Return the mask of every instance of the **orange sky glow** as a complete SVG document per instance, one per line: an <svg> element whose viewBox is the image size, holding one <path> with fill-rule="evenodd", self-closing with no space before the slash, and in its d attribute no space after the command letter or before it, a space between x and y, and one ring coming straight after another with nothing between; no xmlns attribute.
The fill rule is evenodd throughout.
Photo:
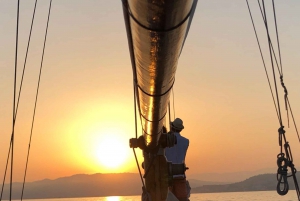
<svg viewBox="0 0 300 201"><path fill-rule="evenodd" d="M54 1L51 15L35 122L34 127L27 177L27 182L46 178L53 179L60 177L83 173L88 174L101 173L138 172L133 153L129 146L129 139L135 137L134 112L131 65L121 4L119 1ZM172 118L179 117L183 119L185 128L181 134L191 139L186 161L188 168L187 175L214 172L228 172L251 171L267 168L277 170L276 157L279 151L277 130L279 126L264 72L248 12L245 2L236 0L229 1L216 0L204 2L199 1L189 35L179 60L174 88L174 110L170 111ZM15 137L14 181L22 181L24 173L38 74L48 6L47 2L38 2L37 11L22 92L16 124ZM16 5L10 1L0 1L0 155L0 179L3 175L9 145L12 123L12 115ZM277 13L285 80L296 121L300 126L300 77L299 58L300 34L299 13L300 3L295 0L287 2L278 2ZM34 1L28 0L26 4L21 2L18 72L18 87L23 65ZM252 1L253 12L267 64L270 65L265 32L257 5ZM300 161L300 145L292 124L287 130L287 137L292 149L295 164L299 167ZM283 117L287 128L282 88L279 87ZM142 152L137 150L139 164L143 161ZM141 135L140 124L137 135Z"/></svg>

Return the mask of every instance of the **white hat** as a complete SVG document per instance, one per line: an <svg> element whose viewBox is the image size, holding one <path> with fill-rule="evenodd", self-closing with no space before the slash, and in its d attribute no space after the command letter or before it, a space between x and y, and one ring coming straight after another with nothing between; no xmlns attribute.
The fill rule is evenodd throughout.
<svg viewBox="0 0 300 201"><path fill-rule="evenodd" d="M180 129L180 130L184 129L183 122L180 118L176 118L172 123L171 121L171 126L176 129Z"/></svg>

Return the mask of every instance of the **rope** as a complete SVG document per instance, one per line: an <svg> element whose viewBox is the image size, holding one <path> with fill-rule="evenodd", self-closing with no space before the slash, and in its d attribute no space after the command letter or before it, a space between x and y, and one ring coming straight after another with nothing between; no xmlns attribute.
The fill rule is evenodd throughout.
<svg viewBox="0 0 300 201"><path fill-rule="evenodd" d="M35 101L34 110L33 115L31 128L30 137L28 148L26 164L25 170L23 183L21 196L21 200L23 199L23 195L25 183L27 170L29 158L30 150L30 148L32 137L34 123L36 111L37 102L38 98L40 83L42 70L44 57L47 36L48 30L49 22L51 11L52 0L50 0L48 15L46 29L44 40L42 55L41 61L39 74L37 87Z"/></svg>
<svg viewBox="0 0 300 201"><path fill-rule="evenodd" d="M10 189L9 200L11 201L12 199L12 189L13 171L13 160L14 152L13 154L14 148L14 137L15 119L15 111L16 105L15 107L16 101L16 85L17 69L18 51L18 41L19 23L19 14L20 0L18 0L17 11L17 16L16 33L16 40L15 57L15 61L14 78L14 86L13 103L13 120L11 140L10 145L11 143L11 167L10 184Z"/></svg>
<svg viewBox="0 0 300 201"><path fill-rule="evenodd" d="M280 83L284 90L285 108L287 112L287 119L289 125L289 117L288 108L292 112L289 102L288 97L288 92L286 87L283 81L283 74L281 57L279 41L279 37L276 18L275 6L273 0L273 9L277 40L280 65L280 69L279 67L269 33L265 7L264 1L262 0L262 4L263 8L262 8L259 0L258 3L264 23L266 29L268 40L269 50L272 68L274 83L276 94L277 102L278 106L276 106L275 100L273 94L272 89L268 75L263 57L258 38L251 12L249 5L248 0L246 0L251 19L253 27L256 37L260 52L261 56L264 66L270 89L272 94L273 100L280 126L278 130L279 136L279 140L280 152L277 156L277 164L278 168L277 173L277 179L278 181L277 186L277 190L278 194L283 195L287 194L289 187L287 179L289 177L293 177L298 198L299 201L300 201L300 191L296 176L296 170L294 166L293 161L291 150L289 145L286 140L284 127L282 122L282 118L281 116L279 99L274 67L273 56L276 62L277 67L280 77ZM295 121L294 116L292 115L293 120L298 137L299 143L300 141L299 135ZM287 171L290 166L292 174L288 176ZM284 153L283 153L283 145L284 147ZM284 139L284 145L282 144Z"/></svg>
<svg viewBox="0 0 300 201"><path fill-rule="evenodd" d="M145 188L145 185L142 175L138 161L134 147L133 149L132 147L133 151L137 165L140 177L142 182L143 188Z"/></svg>
<svg viewBox="0 0 300 201"><path fill-rule="evenodd" d="M133 81L133 86L134 94L133 92L134 98L134 106L135 122L135 136L137 140L138 135L137 126L138 122L137 124L137 86L135 81ZM140 166L137 158L136 153L134 148L132 148L135 158L135 159L138 169L141 181L142 181L143 190L143 192L145 188L146 189L144 181L142 175L140 168Z"/></svg>
<svg viewBox="0 0 300 201"><path fill-rule="evenodd" d="M169 100L168 106L169 120L169 130L171 130L171 115L170 106L170 102Z"/></svg>
<svg viewBox="0 0 300 201"><path fill-rule="evenodd" d="M165 92L161 94L150 94L145 91L137 84L136 83L137 86L142 92L148 96L153 97L160 97L165 95L172 89L175 82L175 79L174 79L172 84L169 89Z"/></svg>
<svg viewBox="0 0 300 201"><path fill-rule="evenodd" d="M271 44L270 46L271 40L269 36L268 39L269 50L271 63L273 74L273 78L275 89L277 102L279 121L281 127L283 126L281 114L279 98L278 92L276 79L275 74L273 59L271 48ZM266 12L265 7L264 1L262 1L263 6L263 10L265 18L265 26L267 33L268 37L269 35L269 31L268 28Z"/></svg>
<svg viewBox="0 0 300 201"><path fill-rule="evenodd" d="M293 163L293 159L291 149L289 144L286 140L284 126L280 127L278 131L279 133L279 143L281 150L281 151L277 156L277 164L278 168L277 173L277 181L278 179L277 187L277 191L279 195L284 195L288 193L289 187L288 181L287 178L289 177L293 177L295 188L298 198L299 201L300 199L300 189L297 180L296 173L297 171ZM291 175L288 176L287 171L288 173L288 167L292 168L291 169ZM282 146L282 142L283 144L282 138L284 141L284 148L285 154L283 153ZM281 186L283 186L283 189L281 189Z"/></svg>
<svg viewBox="0 0 300 201"><path fill-rule="evenodd" d="M290 103L288 98L287 96L287 101L289 108L290 109L292 118L295 128L298 138L299 142L300 142L299 132L298 131L294 117L291 106L290 107Z"/></svg>
<svg viewBox="0 0 300 201"><path fill-rule="evenodd" d="M271 46L271 47L276 63L278 71L280 76L281 84L284 89L285 94L284 97L285 103L285 107L287 115L288 126L289 128L289 114L287 104L287 91L284 85L283 80L283 76L282 63L280 49L278 32L276 19L275 10L275 6L273 1L273 9L276 32L278 48L280 64L280 69L276 58L275 52L273 46L271 41ZM266 25L266 20L265 16L262 11L261 6L259 2L258 0L258 2L260 9L265 25ZM268 33L268 38L271 40L269 35Z"/></svg>
<svg viewBox="0 0 300 201"><path fill-rule="evenodd" d="M24 77L26 66L30 43L32 31L34 19L36 8L37 0L35 2L33 14L31 24L30 31L28 39L26 51L24 63L23 68L20 85L18 96L17 100L16 109L14 113L14 121L13 126L15 126L16 119L18 110L18 108L20 100L22 88ZM8 163L9 159L9 157L11 149L11 142L10 145L8 153L7 159L4 176L2 186L1 192L0 201L2 200L3 190L6 176Z"/></svg>
<svg viewBox="0 0 300 201"><path fill-rule="evenodd" d="M138 138L137 129L137 117L136 102L136 96L137 92L136 91L137 89L135 84L133 81L134 95L134 106L135 120L135 137Z"/></svg>
<svg viewBox="0 0 300 201"><path fill-rule="evenodd" d="M281 55L280 48L279 37L277 25L276 15L275 8L274 0L272 0L273 10L274 16L274 20L276 31L277 42L278 48L279 58L280 60L281 74L283 76L282 64Z"/></svg>
<svg viewBox="0 0 300 201"><path fill-rule="evenodd" d="M281 70L280 70L278 62L276 56L273 46L271 39L270 40L270 41L272 52L273 53L277 68L280 75L281 75ZM258 3L262 17L264 23L266 26L266 20L262 10L261 5L259 1L259 0L258 1ZM268 36L267 34L268 38L270 38L269 34Z"/></svg>
<svg viewBox="0 0 300 201"><path fill-rule="evenodd" d="M269 48L270 56L272 67L274 82L276 93L278 108L279 119L280 127L278 131L279 133L279 137L280 153L277 157L277 166L278 164L277 178L278 182L277 187L277 191L279 195L284 195L288 192L289 188L287 178L287 167L290 167L294 181L298 199L300 201L300 191L297 180L296 175L296 170L294 166L293 161L291 150L289 145L287 141L286 142L285 132L280 111L280 106L278 94L277 86L273 61L272 54L271 40L269 34L268 26L267 22L267 18L264 1L262 1L263 9L263 17L265 24L266 32L267 30ZM285 103L285 107L287 111L287 117L289 121L288 110L288 105L287 101L288 101L287 97L288 93L283 81L282 66L281 60L279 40L278 33L276 18L275 6L273 0L273 9L276 31L278 47L281 70L277 69L280 75L280 81L285 93L284 97ZM285 143L284 145L285 153L284 155L283 150L282 137ZM275 54L273 49L274 58L276 58ZM260 2L258 1L260 8L261 10ZM283 183L283 189L280 188ZM282 165L283 161L285 163Z"/></svg>
<svg viewBox="0 0 300 201"><path fill-rule="evenodd" d="M174 107L175 102L174 95L174 91L172 87L172 91L173 103L173 110L174 120L175 118L175 105Z"/></svg>
<svg viewBox="0 0 300 201"><path fill-rule="evenodd" d="M277 176L278 182L277 186L277 190L278 194L283 195L285 195L288 191L289 190L287 178L287 167L290 167L291 169L294 180L296 190L298 198L299 201L300 201L300 192L296 176L295 177L296 170L294 167L293 160L291 156L291 153L290 148L287 141L286 140L284 128L280 112L280 106L277 88L275 74L273 62L272 58L272 54L270 42L270 37L268 37L270 55L272 66L273 75L276 92L278 106L280 127L279 131L280 157L278 157L277 161L278 167L278 171L277 175L281 176ZM268 27L267 22L266 12L265 8L264 1L262 1L264 14L265 18L265 23L267 34L269 35ZM281 84L284 89L285 95L285 100L286 102L287 92L286 87L284 86L282 73L280 76ZM285 144L284 143L285 150L285 154L287 158L284 158L284 154L282 150L282 137L284 138ZM280 187L283 182L285 188L281 189ZM284 166L280 165L282 164L282 160L284 160Z"/></svg>
<svg viewBox="0 0 300 201"><path fill-rule="evenodd" d="M299 142L300 142L299 132L298 131L295 119L292 113L292 109L289 103L288 97L288 93L287 89L284 84L283 79L283 72L282 68L281 55L278 57L280 57L281 71L279 68L274 51L272 44L271 42L271 45L272 49L274 56L274 57L276 61L277 66L280 77L281 84L284 90L285 110L286 108L287 113L288 127L289 125L289 115L288 108L291 112L291 114L293 122L298 138ZM265 23L265 20L264 16L262 12L261 6L259 2L258 0L258 2L263 18ZM280 55L280 45L278 45L278 50ZM276 29L277 31L277 23L275 23ZM273 9L275 9L275 5L274 4ZM278 44L279 42L279 36L278 38ZM276 17L275 15L275 19L276 21ZM270 38L269 34L268 37L269 38ZM277 35L278 37L278 32ZM275 13L275 10L274 11Z"/></svg>
<svg viewBox="0 0 300 201"><path fill-rule="evenodd" d="M2 198L4 187L5 180L6 176L7 170L9 159L11 149L11 145L12 145L10 140L10 145L7 157L6 165L5 170L3 181L1 191L0 201L2 200Z"/></svg>
<svg viewBox="0 0 300 201"><path fill-rule="evenodd" d="M274 105L278 119L279 119L278 109L277 108L273 92L270 81L266 67L265 61L263 56L260 44L257 33L254 23L250 7L248 1L249 0L246 0L247 5L251 20L252 24L255 34L256 38L260 53L264 68L268 83Z"/></svg>

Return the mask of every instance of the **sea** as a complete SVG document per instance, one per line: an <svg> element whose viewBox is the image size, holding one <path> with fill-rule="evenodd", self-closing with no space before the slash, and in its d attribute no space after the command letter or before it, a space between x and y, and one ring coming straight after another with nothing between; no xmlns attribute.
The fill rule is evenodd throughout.
<svg viewBox="0 0 300 201"><path fill-rule="evenodd" d="M290 190L287 195L283 196L278 195L276 191L263 191L243 192L239 192L217 193L206 193L192 194L190 198L190 201L297 201L298 199L297 198L296 191L292 190ZM141 201L141 197L139 196L110 196L108 197L95 197L73 198L69 198L47 199L28 199L24 201Z"/></svg>

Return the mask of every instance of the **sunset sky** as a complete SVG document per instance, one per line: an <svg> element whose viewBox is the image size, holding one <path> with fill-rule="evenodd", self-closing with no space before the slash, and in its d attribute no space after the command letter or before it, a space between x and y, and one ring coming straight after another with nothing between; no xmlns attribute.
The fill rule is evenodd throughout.
<svg viewBox="0 0 300 201"><path fill-rule="evenodd" d="M135 136L132 73L122 9L121 1L65 0L53 1L36 114L27 177L27 182L46 178L53 179L64 176L83 173L138 172L128 140ZM191 28L178 64L174 93L175 117L180 117L184 122L183 135L191 140L186 160L188 169L187 176L198 173L252 171L271 167L277 172L276 157L279 151L277 130L279 126L245 0L217 0L203 1L199 0ZM38 2L22 92L15 128L15 146L14 181L22 181L24 172L32 119L35 95L44 37L49 1L44 0ZM17 1L5 0L0 2L0 178L2 182L9 144L12 124L16 13ZM276 1L276 11L285 83L289 92L289 98L296 121L300 127L300 49L300 23L299 18L300 2L296 0ZM18 89L21 75L34 4L34 0L21 1L20 14L18 71ZM258 6L257 1L249 0L251 6L270 76L271 72L267 39ZM291 123L286 135L291 147L296 167L300 167L300 147L295 130ZM271 9L271 1L267 1L268 17L274 45L275 43L275 32ZM281 107L285 126L287 127L286 114L284 109L283 90L279 84ZM143 161L140 149L138 150L139 162ZM174 114L172 107L172 119Z"/></svg>

